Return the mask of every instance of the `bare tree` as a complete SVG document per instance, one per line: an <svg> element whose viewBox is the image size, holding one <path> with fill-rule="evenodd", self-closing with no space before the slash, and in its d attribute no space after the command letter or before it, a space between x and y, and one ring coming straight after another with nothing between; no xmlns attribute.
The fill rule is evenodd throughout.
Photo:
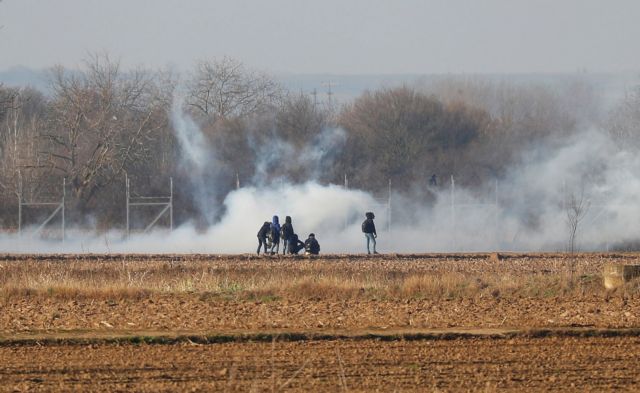
<svg viewBox="0 0 640 393"><path fill-rule="evenodd" d="M212 61L202 61L197 64L196 69L188 83L188 92L187 103L196 113L215 119L233 117L241 117L256 113L278 101L282 95L282 88L271 78L265 74L246 69L242 62L226 57L220 60Z"/></svg>
<svg viewBox="0 0 640 393"><path fill-rule="evenodd" d="M567 216L566 221L568 226L569 240L569 250L572 255L577 249L577 236L580 225L589 210L590 202L584 195L584 187L582 187L579 197L572 193L567 197L565 208Z"/></svg>
<svg viewBox="0 0 640 393"><path fill-rule="evenodd" d="M45 165L57 173L66 177L76 197L85 202L91 199L99 189L111 183L128 169L148 159L152 153L150 146L158 131L166 125L169 100L160 90L152 75L140 69L129 73L122 73L117 62L111 61L107 55L91 57L86 63L87 69L83 72L69 72L59 66L52 71L53 98L50 113L49 126L42 136L48 141L48 148L41 152L46 160Z"/></svg>
<svg viewBox="0 0 640 393"><path fill-rule="evenodd" d="M47 110L47 101L43 94L31 88L13 88L11 89L0 89L0 95L11 97L11 101L4 106L5 110L0 125L0 212L14 209L20 194L29 199L42 192L48 187L43 171L30 169L38 165L38 152L43 142L38 138L39 132L44 123ZM15 225L13 214L0 218L5 225ZM21 188L21 183L28 186Z"/></svg>
<svg viewBox="0 0 640 393"><path fill-rule="evenodd" d="M302 93L292 93L285 96L275 118L279 136L298 147L302 146L315 136L321 132L323 128L329 125L329 110L325 107L319 107L309 96Z"/></svg>
<svg viewBox="0 0 640 393"><path fill-rule="evenodd" d="M640 149L640 85L630 92L627 93L625 97L610 113L607 131L611 138L616 142L619 147L627 149L630 148Z"/></svg>

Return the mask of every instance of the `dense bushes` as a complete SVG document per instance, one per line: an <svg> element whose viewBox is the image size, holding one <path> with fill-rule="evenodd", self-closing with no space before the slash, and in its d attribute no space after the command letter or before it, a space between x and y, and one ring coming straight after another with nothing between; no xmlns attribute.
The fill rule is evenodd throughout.
<svg viewBox="0 0 640 393"><path fill-rule="evenodd" d="M16 227L17 193L22 180L24 199L55 199L62 177L67 179L71 221L104 229L124 225L124 175L132 178L138 194L166 194L168 177L173 176L177 191L175 210L177 223L198 217L189 188L194 173L180 163L180 150L170 117L175 96L185 95L184 111L196 121L204 136L206 151L212 156L205 170L215 205L237 184L267 184L285 179L298 183L313 179L326 183L341 183L346 175L351 186L375 192L385 189L391 177L396 192L424 190L432 173L442 178L453 174L468 187L479 186L502 175L524 149L547 138L570 135L578 126L586 103L594 102L587 89L581 89L580 103L571 106L570 95L542 86L522 87L449 81L427 89L408 86L367 91L340 109L317 104L308 94L287 92L273 80L230 59L200 63L185 85L186 93L175 93L180 84L170 75L140 70L124 72L106 57L93 57L80 72L55 68L50 75L52 89L47 96L30 88L14 89L0 87L0 200L0 227ZM626 135L635 125L613 127L613 132ZM633 120L633 109L627 109L627 121Z"/></svg>

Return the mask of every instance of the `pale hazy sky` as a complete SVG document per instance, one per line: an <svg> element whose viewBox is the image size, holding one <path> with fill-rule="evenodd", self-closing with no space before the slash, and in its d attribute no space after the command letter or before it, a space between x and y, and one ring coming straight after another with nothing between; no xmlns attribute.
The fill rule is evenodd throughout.
<svg viewBox="0 0 640 393"><path fill-rule="evenodd" d="M253 67L273 72L361 74L394 73L432 73L571 72L585 68L591 72L640 71L640 0L634 0L326 0L309 1L297 0L3 0L0 6L0 70L18 65L39 68L60 64L72 67L78 65L88 52L107 52L127 66L141 64L152 67L173 66L187 70L195 60L227 55L238 59Z"/></svg>

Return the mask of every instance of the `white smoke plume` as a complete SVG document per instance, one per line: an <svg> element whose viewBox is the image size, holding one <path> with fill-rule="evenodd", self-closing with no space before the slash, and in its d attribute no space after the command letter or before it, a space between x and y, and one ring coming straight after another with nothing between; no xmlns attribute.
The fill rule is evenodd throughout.
<svg viewBox="0 0 640 393"><path fill-rule="evenodd" d="M180 162L181 170L186 174L190 184L190 193L201 215L208 224L212 224L216 213L215 204L213 204L215 190L212 185L215 181L209 181L212 176L211 168L215 165L215 156L206 139L198 126L191 117L184 113L184 99L180 97L174 97L171 116L172 125L180 148Z"/></svg>
<svg viewBox="0 0 640 393"><path fill-rule="evenodd" d="M311 181L296 185L287 181L261 182L229 192L220 208L224 213L204 231L185 224L172 232L160 229L148 234L134 234L127 240L119 230L96 236L69 229L65 243L29 237L27 229L21 239L14 235L0 235L0 247L3 252L180 253L255 253L257 246L256 233L264 221L270 221L273 215L293 217L293 227L303 241L310 232L315 232L323 253L365 252L365 240L359 226L367 210L376 213L379 252L491 251L498 250L539 251L564 251L568 248L567 207L571 195L584 197L588 211L578 229L578 249L583 250L604 250L614 245L638 240L640 228L637 218L640 214L640 156L620 148L606 135L596 130L589 130L560 146L541 146L528 152L506 177L498 180L495 187L488 187L483 196L458 184L453 191L446 176L440 176L444 183L429 191L435 193L435 202L430 204L418 203L413 196L392 192L390 212L386 209L388 201L374 198L370 193ZM205 174L215 158L209 150L197 125L176 105L173 116L174 127L180 143L185 170L191 175L192 192L203 213L212 219L216 215L211 209L213 192ZM310 165L314 174L320 173L344 138L343 130L327 130L322 139L326 145L320 149L309 149L297 159L297 165ZM259 162L267 162L290 147L277 141L258 150Z"/></svg>

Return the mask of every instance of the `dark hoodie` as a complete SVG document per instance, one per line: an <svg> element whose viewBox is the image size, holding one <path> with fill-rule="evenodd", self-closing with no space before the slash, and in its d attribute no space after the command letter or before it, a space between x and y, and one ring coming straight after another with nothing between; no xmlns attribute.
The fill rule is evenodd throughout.
<svg viewBox="0 0 640 393"><path fill-rule="evenodd" d="M305 248L305 252L311 254L315 255L319 254L320 250L320 246L318 242L315 238L315 234L310 234L308 238L305 242L304 244Z"/></svg>
<svg viewBox="0 0 640 393"><path fill-rule="evenodd" d="M365 221L362 224L362 232L365 233L374 234L377 236L375 225L373 219L374 221L374 214L370 212L367 212Z"/></svg>
<svg viewBox="0 0 640 393"><path fill-rule="evenodd" d="M290 216L286 216L285 220L285 224L282 225L281 230L281 236L283 240L290 240L295 232L294 231L292 224L292 220Z"/></svg>
<svg viewBox="0 0 640 393"><path fill-rule="evenodd" d="M305 245L301 240L300 242L298 235L294 234L293 234L289 240L290 241L289 248L289 253L292 254L297 254L300 250L304 249Z"/></svg>
<svg viewBox="0 0 640 393"><path fill-rule="evenodd" d="M267 237L270 229L271 223L269 222L264 222L264 223L257 234L257 237L263 239Z"/></svg>

